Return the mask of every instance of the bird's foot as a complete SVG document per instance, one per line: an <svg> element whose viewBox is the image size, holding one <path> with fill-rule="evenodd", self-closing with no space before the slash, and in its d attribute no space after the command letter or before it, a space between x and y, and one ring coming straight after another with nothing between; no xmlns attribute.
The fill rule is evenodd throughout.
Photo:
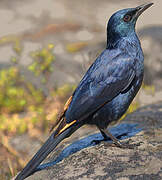
<svg viewBox="0 0 162 180"><path fill-rule="evenodd" d="M142 142L141 142L134 144L130 144L130 140L126 141L128 142L123 143L117 142L119 143L114 143L114 145L117 145L115 146L121 148L126 149L133 149L141 145Z"/></svg>
<svg viewBox="0 0 162 180"><path fill-rule="evenodd" d="M123 143L119 142L121 141L110 143L112 142L107 142L107 139L103 139L101 140L93 140L91 143L91 144L96 145L101 144L99 143L103 142L107 145L112 147L116 147L124 149L133 149L141 145L142 142L141 142L134 144L129 144L131 143L129 139L127 142Z"/></svg>
<svg viewBox="0 0 162 180"><path fill-rule="evenodd" d="M99 140L93 140L92 139L91 144L96 145L97 145L103 142L105 144L111 147L118 147L120 146L112 142L109 142L107 141L111 139L104 139L106 138Z"/></svg>

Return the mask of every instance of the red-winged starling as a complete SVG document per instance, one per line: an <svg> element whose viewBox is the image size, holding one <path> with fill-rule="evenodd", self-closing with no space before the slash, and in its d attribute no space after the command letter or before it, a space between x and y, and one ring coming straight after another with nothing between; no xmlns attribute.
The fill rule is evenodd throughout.
<svg viewBox="0 0 162 180"><path fill-rule="evenodd" d="M95 61L90 67L74 92L65 105L64 110L59 119L59 125L40 149L29 162L16 178L16 180L22 180L32 174L40 164L47 156L61 141L69 136L84 124L92 124L96 125L103 135L104 139L110 137L117 146L122 147L122 144L112 135L108 132L107 128L110 123L118 120L126 111L139 90L143 81L144 67L144 58L140 43L135 31L136 22L139 16L148 8L154 4L152 3L148 3L134 8L130 8L121 10L112 15L107 26L107 45L104 51L99 55Z"/></svg>

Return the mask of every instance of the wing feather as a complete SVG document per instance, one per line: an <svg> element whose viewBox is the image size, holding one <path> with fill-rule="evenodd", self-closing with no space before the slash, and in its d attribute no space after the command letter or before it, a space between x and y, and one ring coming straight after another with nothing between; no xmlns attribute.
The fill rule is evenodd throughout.
<svg viewBox="0 0 162 180"><path fill-rule="evenodd" d="M99 57L90 68L85 75L79 85L75 92L74 92L72 100L66 112L65 111L66 122L69 123L73 121L74 119L80 121L92 114L106 103L110 101L115 97L127 89L131 84L136 74L135 71L135 66L136 60L132 58L122 54L118 55L106 63L105 64L105 59L103 59Z"/></svg>

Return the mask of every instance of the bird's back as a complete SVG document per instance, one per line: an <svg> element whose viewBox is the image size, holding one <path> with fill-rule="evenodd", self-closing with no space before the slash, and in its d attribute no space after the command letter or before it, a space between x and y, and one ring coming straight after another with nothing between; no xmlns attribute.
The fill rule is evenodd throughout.
<svg viewBox="0 0 162 180"><path fill-rule="evenodd" d="M73 98L71 103L65 115L66 115L67 120L70 119L75 119L79 118L80 113L81 115L85 113L84 110L85 108L87 112L91 112L91 108L95 109L94 104L88 108L87 105L90 101L94 101L93 99L93 95L95 94L99 94L101 99L100 87L105 86L105 84L109 84L109 83L113 84L117 79L118 78L119 80L123 78L123 76L127 75L127 73L136 73L136 76L139 76L142 80L143 68L143 55L142 50L140 46L140 43L136 35L135 36L129 39L121 39L116 47L109 49L105 49L91 66L79 84L73 95ZM105 98L105 102L107 101L107 97L105 93L104 92L102 98ZM123 69L127 69L127 70L124 75L123 73ZM117 89L120 89L120 87L114 87ZM112 97L114 96L113 93L113 88L112 91ZM112 74L117 74L113 77ZM134 70L133 72L132 70L132 66ZM119 86L122 86L122 84L119 84ZM86 102L84 105L82 103Z"/></svg>

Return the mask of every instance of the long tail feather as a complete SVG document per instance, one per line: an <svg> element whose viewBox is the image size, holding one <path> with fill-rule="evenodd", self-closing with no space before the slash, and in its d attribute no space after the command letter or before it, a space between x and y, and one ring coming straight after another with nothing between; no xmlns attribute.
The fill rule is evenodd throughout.
<svg viewBox="0 0 162 180"><path fill-rule="evenodd" d="M67 129L57 136L55 138L55 132L51 134L51 135L44 144L38 151L25 167L17 176L15 180L22 180L34 173L37 167L55 148L62 140L68 137L82 125L73 125Z"/></svg>

